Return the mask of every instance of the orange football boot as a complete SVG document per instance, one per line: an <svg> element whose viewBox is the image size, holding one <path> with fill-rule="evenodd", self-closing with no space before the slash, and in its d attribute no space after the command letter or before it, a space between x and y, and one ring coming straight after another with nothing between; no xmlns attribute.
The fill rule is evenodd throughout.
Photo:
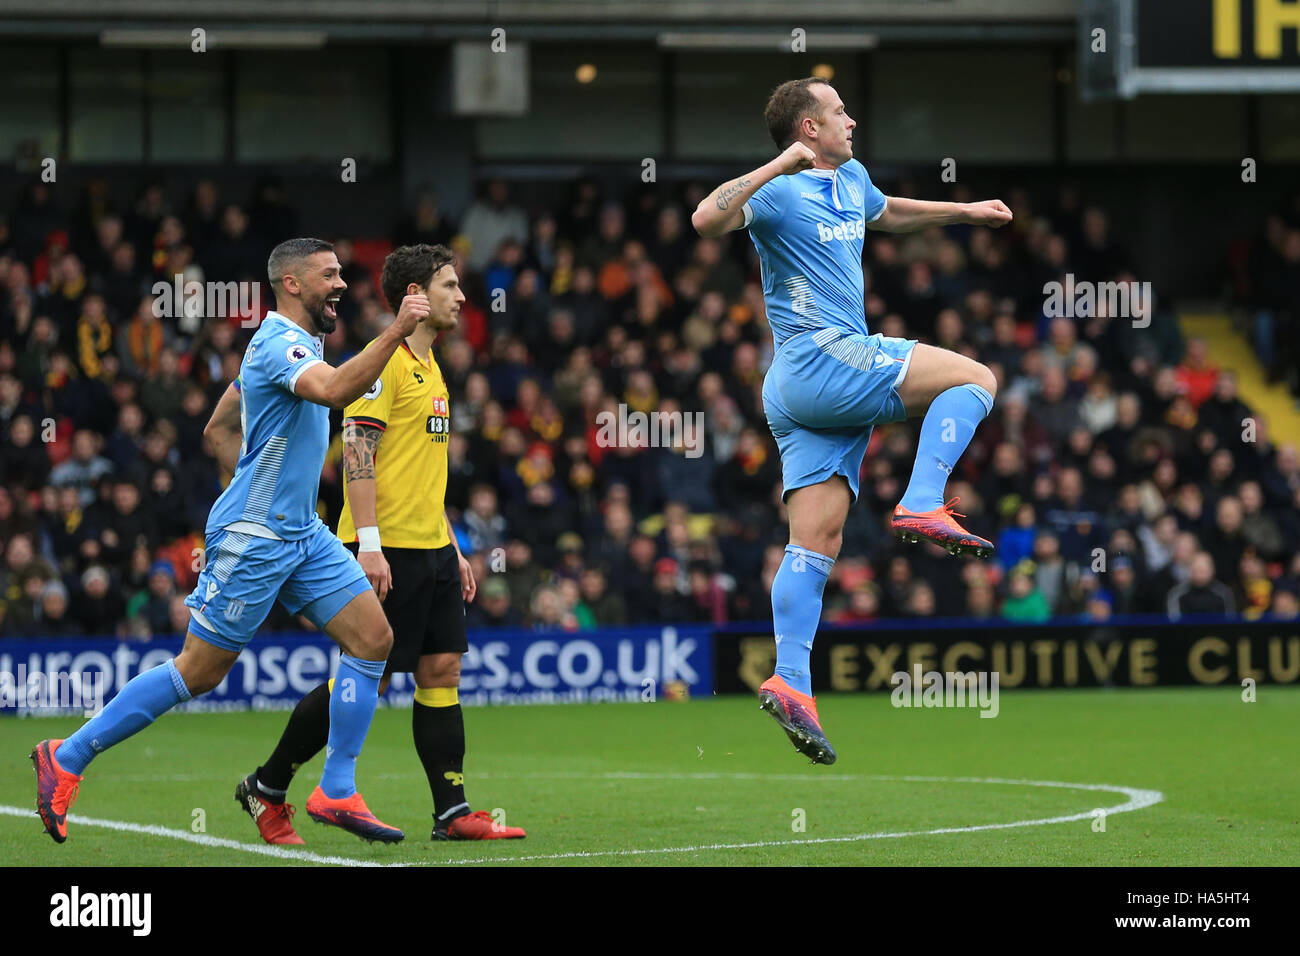
<svg viewBox="0 0 1300 956"><path fill-rule="evenodd" d="M355 792L347 798L335 799L328 798L319 784L308 798L305 806L309 816L318 823L337 826L370 842L398 843L404 839L404 832L380 821L370 812L359 792Z"/></svg>
<svg viewBox="0 0 1300 956"><path fill-rule="evenodd" d="M41 741L31 753L37 779L37 791L36 806L46 832L58 843L64 843L67 836L66 817L67 811L78 795L79 783L84 777L63 770L56 761L54 754L63 739L52 739Z"/></svg>
<svg viewBox="0 0 1300 956"><path fill-rule="evenodd" d="M952 510L960 498L954 497L942 507L928 512L916 513L904 508L901 504L896 507L892 519L892 526L896 536L901 540L915 542L923 538L937 543L954 555L969 553L981 558L992 556L994 549L992 542L966 531L953 518L966 516Z"/></svg>
<svg viewBox="0 0 1300 956"><path fill-rule="evenodd" d="M798 751L811 759L813 763L832 764L836 761L836 753L822 730L814 698L793 689L779 676L773 675L760 686L760 709L771 714L778 722Z"/></svg>

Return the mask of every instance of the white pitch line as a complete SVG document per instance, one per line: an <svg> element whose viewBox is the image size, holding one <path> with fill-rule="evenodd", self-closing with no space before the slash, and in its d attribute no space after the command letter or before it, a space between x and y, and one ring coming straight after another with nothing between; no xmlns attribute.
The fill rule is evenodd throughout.
<svg viewBox="0 0 1300 956"><path fill-rule="evenodd" d="M267 845L259 845L150 825L97 819L71 814L67 818L71 823L176 839L201 845L307 862L368 867L420 865L468 865L482 863L506 863L608 857L625 857L772 847L859 842L869 840L966 833L1073 822L1093 818L1094 810L1069 815L999 823L909 831L866 833L845 836L722 844L706 844L675 847L574 852L517 856L494 856L440 860L435 863L382 863L319 854ZM570 772L488 775L479 776L542 778L630 780L651 779L701 780L738 779L839 781L862 780L946 783L969 783L1052 788L1120 793L1129 798L1124 803L1104 809L1106 816L1149 807L1164 800L1162 792L1112 785L999 778L836 774L816 775L733 773L653 773L628 771L596 773ZM35 810L1 805L0 815L35 817Z"/></svg>
<svg viewBox="0 0 1300 956"><path fill-rule="evenodd" d="M965 833L1046 825L1091 819L1095 812L1091 810L1069 815L992 824L937 828L928 830L868 833L845 836L722 844L709 844L664 848L576 852L510 857L482 857L441 861L450 864L506 863L603 857L623 857L755 848L858 842L868 840ZM1104 809L1106 816L1142 809L1163 801L1164 795L1159 791L1111 785L1007 779L1002 778L903 776L869 775L866 779L913 782L976 783L1029 786L1122 793L1129 798L1125 803Z"/></svg>
<svg viewBox="0 0 1300 956"><path fill-rule="evenodd" d="M228 849L290 860L298 860L315 863L364 867L404 866L404 863L387 864L335 856L326 856L302 850L287 849L279 846L248 844L233 840L153 825L144 825L126 822L91 818L69 813L67 818L69 823L133 833L171 838L204 846ZM39 822L35 809L0 805L0 815L32 818L34 822Z"/></svg>

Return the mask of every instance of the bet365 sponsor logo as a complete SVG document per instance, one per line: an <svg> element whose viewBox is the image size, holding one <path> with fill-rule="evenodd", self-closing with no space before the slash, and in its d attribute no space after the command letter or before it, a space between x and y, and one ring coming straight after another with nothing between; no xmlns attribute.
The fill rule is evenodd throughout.
<svg viewBox="0 0 1300 956"><path fill-rule="evenodd" d="M825 243L835 240L842 241L851 241L864 239L866 230L866 221L864 219L851 222L838 223L833 225L817 222L818 237L820 242Z"/></svg>
<svg viewBox="0 0 1300 956"><path fill-rule="evenodd" d="M62 928L129 928L134 936L148 936L151 931L151 917L152 901L150 893L101 893L83 892L74 884L68 893L57 893L51 896L50 926Z"/></svg>

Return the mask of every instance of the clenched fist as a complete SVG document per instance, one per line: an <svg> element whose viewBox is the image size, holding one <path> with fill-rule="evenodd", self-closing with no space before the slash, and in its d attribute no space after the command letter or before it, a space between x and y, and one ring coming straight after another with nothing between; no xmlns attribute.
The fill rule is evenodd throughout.
<svg viewBox="0 0 1300 956"><path fill-rule="evenodd" d="M430 306L427 296L423 294L408 294L403 299L396 316L394 324L404 339L412 333L420 322L430 314Z"/></svg>
<svg viewBox="0 0 1300 956"><path fill-rule="evenodd" d="M992 228L998 228L1013 220L1013 215L1009 208L1000 200L993 199L975 203L966 204L967 222L973 225L983 225Z"/></svg>
<svg viewBox="0 0 1300 956"><path fill-rule="evenodd" d="M816 158L814 151L806 145L800 142L794 142L782 152L779 158L782 174L788 175L796 173L805 169L811 168Z"/></svg>

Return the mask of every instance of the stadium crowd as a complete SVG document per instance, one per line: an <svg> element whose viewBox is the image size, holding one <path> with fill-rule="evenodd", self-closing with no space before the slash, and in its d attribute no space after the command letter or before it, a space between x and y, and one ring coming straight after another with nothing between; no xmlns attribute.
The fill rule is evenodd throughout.
<svg viewBox="0 0 1300 956"><path fill-rule="evenodd" d="M432 191L420 195L388 240L451 244L468 298L458 330L437 346L452 398L447 514L481 582L469 625L571 630L646 622L770 620L769 588L787 539L779 460L763 416L760 385L772 352L755 255L746 233L698 239L688 221L704 187L648 187L619 202L585 179L554 205L523 209L504 182L491 181L457 223L447 219ZM1141 264L1111 231L1107 213L1067 188L1043 207L1023 189L1003 195L1017 219L1002 232L956 226L903 236L867 233L865 312L870 329L959 350L991 366L1000 382L997 402L948 485L972 529L997 541L993 561L957 560L933 546L897 544L886 523L911 473L917 422L877 428L824 602L826 621L942 616L1031 620L1078 615L1098 622L1125 613L1300 616L1300 457L1238 398L1233 372L1217 369L1203 342L1183 340L1175 317L1158 303L1147 324L1096 310L1080 319L1046 315L1044 285L1069 273L1094 281L1137 279ZM264 180L246 204L222 195L216 183L150 184L121 209L100 181L67 203L48 184L29 185L0 225L0 636L183 632L202 554L202 525L222 485L202 432L214 403L235 376L256 319L154 307L155 281L261 282L262 309L273 307L264 269L271 246L298 233L300 217L275 179ZM332 237L349 286L325 354L335 364L360 349L390 319L370 266L360 263L353 239ZM703 447L605 447L596 415L626 411L703 416ZM338 433L321 481L321 514L333 527L343 498ZM278 608L267 628L304 627Z"/></svg>
<svg viewBox="0 0 1300 956"><path fill-rule="evenodd" d="M1283 382L1300 403L1300 192L1294 192L1281 207L1267 216L1256 236L1232 242L1227 259L1227 278L1234 306L1247 318L1245 324L1270 383Z"/></svg>

